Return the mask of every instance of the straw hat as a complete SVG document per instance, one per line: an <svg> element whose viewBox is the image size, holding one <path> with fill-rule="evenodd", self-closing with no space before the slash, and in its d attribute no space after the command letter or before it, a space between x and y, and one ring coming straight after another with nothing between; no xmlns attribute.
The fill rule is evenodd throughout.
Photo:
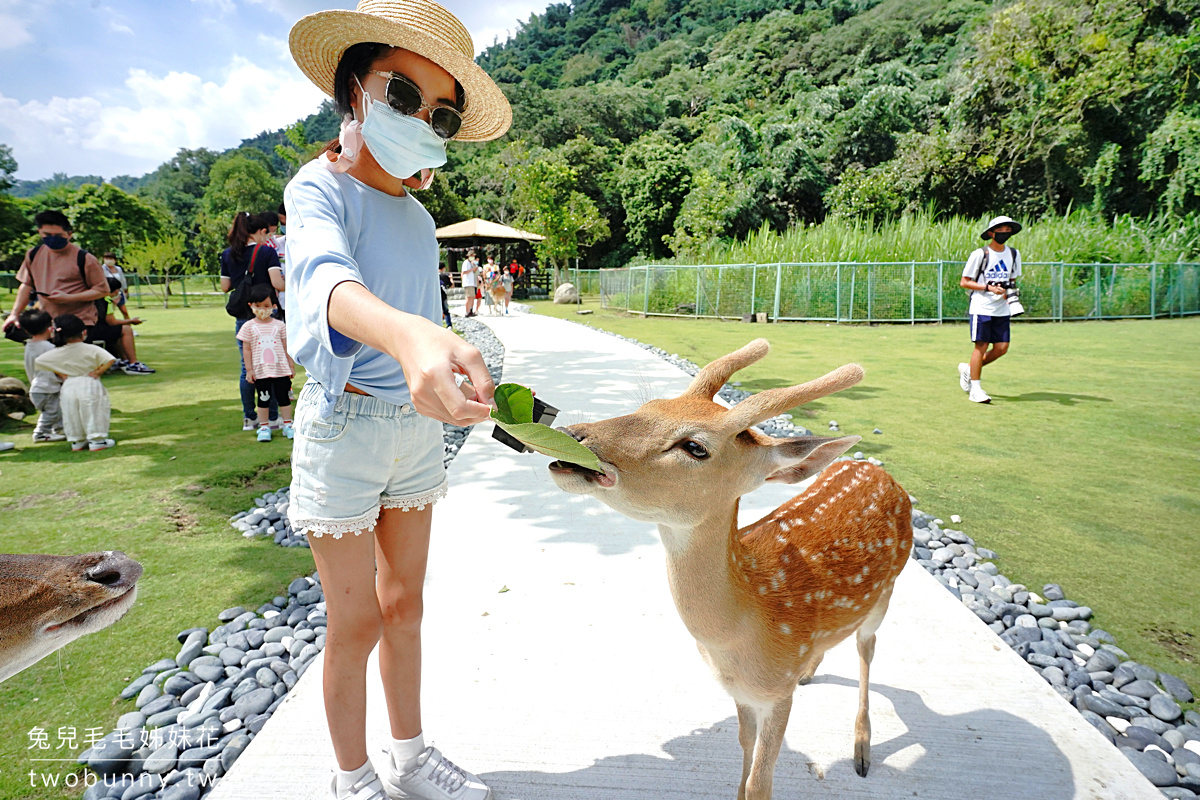
<svg viewBox="0 0 1200 800"><path fill-rule="evenodd" d="M980 234L980 238L985 240L990 239L994 229L1002 224L1009 224L1013 228L1012 233L1014 234L1020 231L1022 226L1008 216L997 216L990 221L987 228Z"/></svg>
<svg viewBox="0 0 1200 800"><path fill-rule="evenodd" d="M486 141L502 136L511 125L512 113L507 99L494 82L474 61L473 41L462 23L446 9L432 0L360 0L355 11L327 10L303 17L290 29L289 44L294 58L303 73L328 95L334 96L334 77L339 62L346 49L357 43L378 42L409 50L433 61L450 73L463 87L465 98L462 123L457 140Z"/></svg>

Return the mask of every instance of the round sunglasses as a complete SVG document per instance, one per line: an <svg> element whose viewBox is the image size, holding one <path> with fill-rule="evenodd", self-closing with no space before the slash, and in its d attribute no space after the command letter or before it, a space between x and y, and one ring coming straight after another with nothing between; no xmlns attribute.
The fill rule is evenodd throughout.
<svg viewBox="0 0 1200 800"><path fill-rule="evenodd" d="M427 108L430 114L430 123L436 135L445 140L451 140L457 135L462 123L462 115L457 109L447 106L426 103L420 88L408 77L398 73L371 70L371 73L388 79L386 96L389 107L406 116L412 116Z"/></svg>

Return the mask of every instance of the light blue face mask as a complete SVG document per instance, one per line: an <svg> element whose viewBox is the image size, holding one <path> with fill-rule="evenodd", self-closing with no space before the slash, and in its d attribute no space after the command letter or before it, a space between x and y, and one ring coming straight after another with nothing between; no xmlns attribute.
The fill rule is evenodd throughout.
<svg viewBox="0 0 1200 800"><path fill-rule="evenodd" d="M380 100L372 100L369 113L365 109L365 101L371 96L363 90L364 110L364 120L361 127L361 134L373 157L386 172L399 179L406 179L425 169L433 169L446 163L445 144L428 123L414 116L402 115Z"/></svg>

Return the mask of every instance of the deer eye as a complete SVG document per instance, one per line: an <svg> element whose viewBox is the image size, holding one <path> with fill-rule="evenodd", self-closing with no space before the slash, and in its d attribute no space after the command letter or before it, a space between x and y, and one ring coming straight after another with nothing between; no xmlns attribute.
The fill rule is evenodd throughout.
<svg viewBox="0 0 1200 800"><path fill-rule="evenodd" d="M697 460L703 460L709 458L709 452L703 445L693 440L686 440L678 445L687 452L691 456Z"/></svg>

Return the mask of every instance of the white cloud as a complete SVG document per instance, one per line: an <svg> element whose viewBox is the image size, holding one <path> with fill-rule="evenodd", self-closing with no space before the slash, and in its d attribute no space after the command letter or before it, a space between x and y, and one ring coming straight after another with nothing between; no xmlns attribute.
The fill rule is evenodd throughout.
<svg viewBox="0 0 1200 800"><path fill-rule="evenodd" d="M12 144L22 176L44 177L58 170L72 174L139 174L155 168L182 147L224 149L262 131L279 128L315 111L324 95L293 68L259 66L240 56L233 58L219 83L182 71L159 76L140 69L131 69L125 82L128 96L125 103L110 102L104 97L53 98L45 102L35 100L24 103L0 95L0 126L11 129L2 139Z"/></svg>
<svg viewBox="0 0 1200 800"><path fill-rule="evenodd" d="M0 50L14 48L31 41L33 37L29 32L24 22L9 14L0 13Z"/></svg>

